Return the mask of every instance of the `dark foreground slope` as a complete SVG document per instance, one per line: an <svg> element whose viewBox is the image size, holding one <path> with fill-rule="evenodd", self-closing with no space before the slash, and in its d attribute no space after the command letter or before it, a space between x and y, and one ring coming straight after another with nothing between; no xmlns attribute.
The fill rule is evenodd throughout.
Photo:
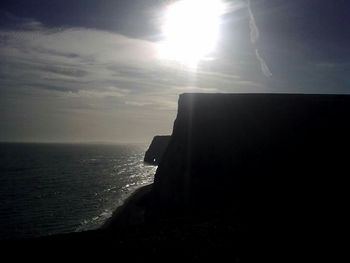
<svg viewBox="0 0 350 263"><path fill-rule="evenodd" d="M192 258L218 258L227 256L236 261L246 261L252 257L270 261L279 251L283 253L282 261L305 251L322 254L330 249L331 243L337 243L338 237L344 230L348 204L348 186L347 179L349 172L350 127L349 123L350 109L350 96L333 95L255 94L185 94L180 96L178 112L170 142L158 167L154 184L140 190L125 203L103 229L98 231L45 238L29 242L58 242L62 244L88 242L108 244L115 250L133 255L177 257L188 255Z"/></svg>

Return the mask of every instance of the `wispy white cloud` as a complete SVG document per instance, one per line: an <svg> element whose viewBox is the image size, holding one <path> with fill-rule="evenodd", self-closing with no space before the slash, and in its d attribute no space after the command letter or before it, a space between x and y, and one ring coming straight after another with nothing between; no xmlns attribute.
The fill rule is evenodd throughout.
<svg viewBox="0 0 350 263"><path fill-rule="evenodd" d="M17 29L28 30L39 30L43 28L44 27L42 23L32 18L20 17L17 16L12 13L6 11L0 10L1 23L0 27L2 27L2 25L6 25L7 28Z"/></svg>
<svg viewBox="0 0 350 263"><path fill-rule="evenodd" d="M184 86L180 87L173 87L171 88L177 92L181 93L194 92L211 93L218 92L218 89L216 88L209 88L193 87L189 87Z"/></svg>
<svg viewBox="0 0 350 263"><path fill-rule="evenodd" d="M257 43L260 35L259 30L256 23L255 18L251 9L251 4L250 0L247 0L247 4L249 17L249 19L250 35L251 41L254 45L255 44Z"/></svg>
<svg viewBox="0 0 350 263"><path fill-rule="evenodd" d="M101 88L94 90L80 90L77 92L69 92L68 95L72 97L76 97L85 98L83 97L92 98L108 98L106 97L113 98L122 98L127 96L130 92L129 90L117 88L118 87L107 87L101 89Z"/></svg>
<svg viewBox="0 0 350 263"><path fill-rule="evenodd" d="M261 68L262 71L265 76L270 77L272 76L272 74L264 59L261 57L259 52L258 49L255 49L255 54L260 64Z"/></svg>
<svg viewBox="0 0 350 263"><path fill-rule="evenodd" d="M247 0L247 5L249 17L250 36L252 44L255 46L256 46L260 36L260 33L258 27L256 23L255 17L252 11L251 6L251 1L249 0ZM260 64L262 72L266 77L270 77L273 75L272 74L268 66L265 61L261 56L259 52L258 48L255 48L255 53L256 57Z"/></svg>

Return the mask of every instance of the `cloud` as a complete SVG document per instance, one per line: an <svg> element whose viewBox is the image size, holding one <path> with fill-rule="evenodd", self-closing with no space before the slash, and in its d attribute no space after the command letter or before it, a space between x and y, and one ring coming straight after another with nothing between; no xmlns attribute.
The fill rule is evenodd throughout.
<svg viewBox="0 0 350 263"><path fill-rule="evenodd" d="M84 28L49 28L34 20L26 19L21 26L0 28L0 121L7 132L0 133L0 140L12 140L15 136L21 140L30 140L43 138L47 140L88 140L92 138L129 140L153 136L154 134L170 132L177 108L178 94L186 92L253 92L264 87L254 81L248 81L240 77L236 71L237 64L232 68L228 67L219 60L215 61L215 67L211 67L207 61L209 67L201 67L195 72L171 63L159 60L157 54L157 43L128 37L115 33L100 30ZM131 131L136 135L132 138L128 138ZM27 127L22 129L17 127Z"/></svg>
<svg viewBox="0 0 350 263"><path fill-rule="evenodd" d="M73 97L77 97L84 98L82 97L93 98L108 98L106 97L113 98L121 98L125 97L130 93L129 90L119 88L115 87L105 87L107 88L92 90L80 90L77 92L69 92L69 96Z"/></svg>
<svg viewBox="0 0 350 263"><path fill-rule="evenodd" d="M0 28L7 28L15 29L20 30L18 29L27 30L38 30L43 28L43 24L36 20L31 18L27 18L19 17L9 12L0 10Z"/></svg>
<svg viewBox="0 0 350 263"><path fill-rule="evenodd" d="M37 30L0 30L0 52L2 60L0 64L0 90L9 89L15 90L24 87L66 93L77 98L94 98L98 99L113 98L120 101L135 101L140 104L158 109L158 105L163 108L167 105L173 109L176 109L177 95L185 91L206 92L213 89L222 92L231 92L237 90L244 90L249 91L253 86L245 84L238 75L202 70L191 72L170 63L165 64L157 59L157 43L138 39L129 38L119 34L98 30L82 28L56 29L42 27ZM193 89L175 90L170 87L189 87ZM120 92L125 89L129 92ZM144 103L145 99L147 96L147 103ZM116 89L110 90L110 86Z"/></svg>
<svg viewBox="0 0 350 263"><path fill-rule="evenodd" d="M247 0L247 6L249 17L250 36L252 44L255 46L256 46L260 36L260 33L256 23L255 17L252 11L251 6L251 1L249 0ZM260 64L262 72L266 77L270 77L273 75L272 74L268 66L265 61L260 55L258 48L255 48L255 53L256 57Z"/></svg>
<svg viewBox="0 0 350 263"><path fill-rule="evenodd" d="M271 77L272 75L272 74L264 59L261 57L259 52L258 49L255 49L255 54L257 58L260 63L261 67L261 69L263 73L266 77Z"/></svg>
<svg viewBox="0 0 350 263"><path fill-rule="evenodd" d="M17 87L26 85L27 86L49 89L76 92L83 90L94 90L98 92L108 87L117 85L119 81L132 82L132 72L126 73L122 69L130 68L140 71L155 60L154 44L141 40L132 39L116 34L95 30L80 28L61 30L57 31L45 28L34 32L26 30L0 30L0 53L2 60L0 64L0 75L4 77L0 82L4 86L4 79L8 80L5 84ZM119 74L111 69L112 65L120 70Z"/></svg>
<svg viewBox="0 0 350 263"><path fill-rule="evenodd" d="M209 88L193 87L189 87L184 86L180 87L173 87L171 88L177 92L182 93L190 92L188 93L197 92L211 93L218 92L218 89L214 88Z"/></svg>
<svg viewBox="0 0 350 263"><path fill-rule="evenodd" d="M251 42L254 44L256 44L258 41L260 35L259 30L256 24L255 18L251 9L251 5L250 0L247 0L247 4L249 17L249 22L250 32Z"/></svg>

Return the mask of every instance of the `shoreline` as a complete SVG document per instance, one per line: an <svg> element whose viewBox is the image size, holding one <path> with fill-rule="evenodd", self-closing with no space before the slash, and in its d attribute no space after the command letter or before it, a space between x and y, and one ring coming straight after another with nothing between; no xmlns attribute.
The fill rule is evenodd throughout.
<svg viewBox="0 0 350 263"><path fill-rule="evenodd" d="M151 194L153 187L153 183L151 183L140 187L130 194L129 198L126 198L122 205L117 208L112 214L112 216L108 219L106 221L103 225L95 230L106 230L113 229L128 225L128 226L133 225L138 225L144 223L144 217L143 219L145 209L144 204L146 198Z"/></svg>

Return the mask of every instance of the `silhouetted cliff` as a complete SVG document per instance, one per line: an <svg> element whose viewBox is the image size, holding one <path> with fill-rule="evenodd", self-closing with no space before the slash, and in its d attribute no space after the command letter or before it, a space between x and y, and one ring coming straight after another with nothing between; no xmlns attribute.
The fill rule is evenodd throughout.
<svg viewBox="0 0 350 263"><path fill-rule="evenodd" d="M152 141L151 144L145 154L144 161L145 162L149 164L155 165L159 164L164 153L169 143L171 136L155 136Z"/></svg>
<svg viewBox="0 0 350 263"><path fill-rule="evenodd" d="M182 94L179 100L178 114L174 126L172 138L155 175L153 212L159 217L171 217L178 214L207 216L213 213L223 213L231 216L238 215L241 223L253 227L286 227L290 230L311 225L310 229L320 227L330 218L340 218L343 210L346 190L344 188L348 171L348 152L350 148L350 96L340 95L263 94Z"/></svg>

